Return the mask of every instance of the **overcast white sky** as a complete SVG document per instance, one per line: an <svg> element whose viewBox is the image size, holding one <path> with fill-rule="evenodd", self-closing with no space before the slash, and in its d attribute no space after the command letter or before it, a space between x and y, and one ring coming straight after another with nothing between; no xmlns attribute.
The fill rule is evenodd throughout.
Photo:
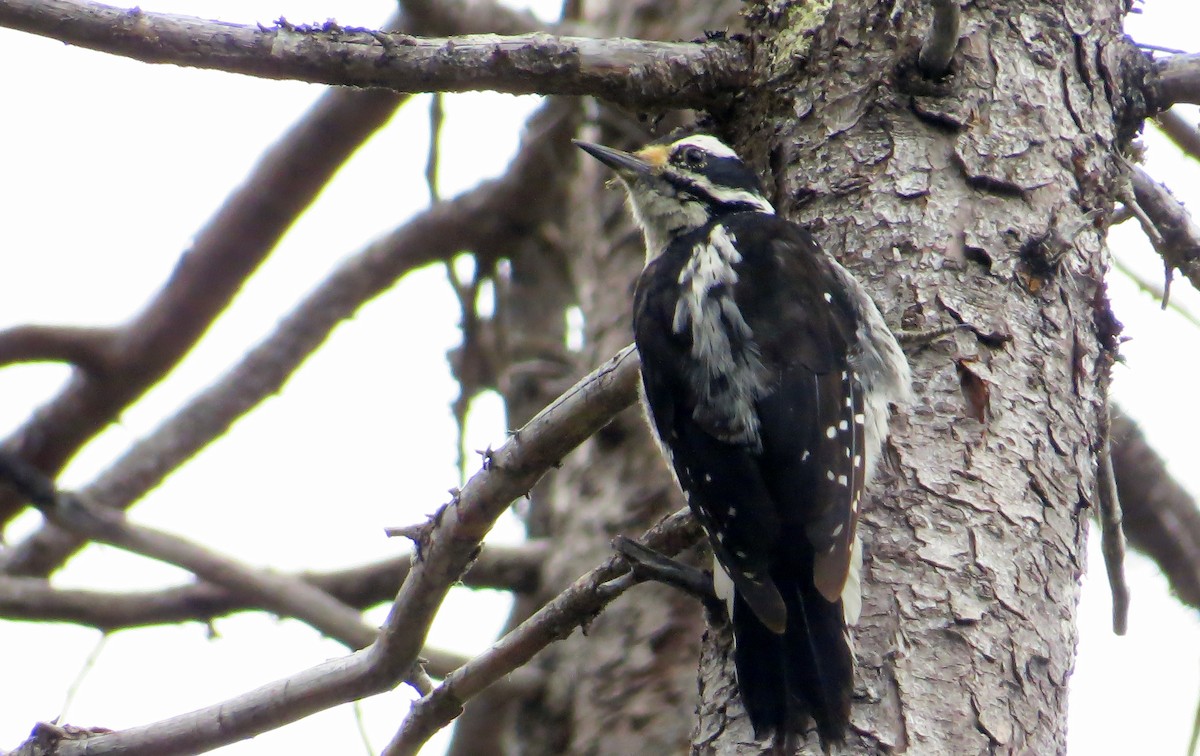
<svg viewBox="0 0 1200 756"><path fill-rule="evenodd" d="M245 175L262 149L295 121L321 92L320 87L136 63L0 29L0 145L0 328L23 323L112 324L131 316L157 290L194 234ZM344 326L286 387L138 505L133 517L261 565L287 570L334 568L396 553L381 528L415 521L441 504L457 480L449 405L455 390L442 357L457 339L457 309L439 268L415 273ZM183 365L78 457L62 479L80 486L230 365L334 265L426 203L423 173L428 137L427 98L418 97L355 156ZM1080 608L1080 653L1071 691L1071 754L1183 753L1200 685L1200 622L1174 600L1153 564L1135 556L1128 563L1134 594L1129 636L1116 639L1109 630L1110 606L1100 556L1094 548ZM246 614L216 622L214 640L198 625L121 632L109 638L67 713L70 723L118 728L141 724L220 700L344 652L299 623ZM1112 295L1129 337L1115 387L1118 400L1140 421L1179 479L1200 493L1192 432L1200 423L1195 397L1198 330L1156 304L1119 275L1112 278ZM0 622L0 675L20 697L0 704L0 750L18 745L34 722L55 717L99 634L83 628ZM501 171L513 152L521 123L537 99L490 95L447 97L441 191L447 197ZM309 0L144 0L141 8L247 22L336 20L345 25L377 26L393 9L387 0L332 3ZM57 584L112 590L151 588L187 579L179 571L105 547L93 547L59 574ZM224 750L222 754L352 753L357 737L351 708L343 707ZM508 602L500 594L458 590L431 635L443 647L469 652L486 646L500 626ZM6 434L58 388L67 371L56 365L0 369L0 435ZM1137 40L1194 52L1200 17L1191 0L1157 0L1129 25ZM1151 133L1148 170L1200 208L1200 166ZM410 696L405 688L364 702L366 729L376 750L392 736ZM1111 238L1113 253L1154 281L1162 271L1136 227L1126 223ZM468 449L502 442L505 431L496 402L483 400L471 420ZM1180 282L1172 298L1200 314L1200 297ZM8 531L14 542L39 524L30 514ZM511 519L496 528L498 541L520 537ZM540 12L551 15L558 4L543 0ZM426 750L441 752L444 735Z"/></svg>

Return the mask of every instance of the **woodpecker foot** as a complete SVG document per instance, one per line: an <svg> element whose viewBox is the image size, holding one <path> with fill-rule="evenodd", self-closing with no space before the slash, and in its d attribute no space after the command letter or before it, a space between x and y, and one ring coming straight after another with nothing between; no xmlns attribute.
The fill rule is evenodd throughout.
<svg viewBox="0 0 1200 756"><path fill-rule="evenodd" d="M710 573L665 556L625 536L617 536L612 543L613 547L630 565L632 574L639 582L650 581L659 582L676 588L698 599L710 610L723 611L723 603L715 594Z"/></svg>

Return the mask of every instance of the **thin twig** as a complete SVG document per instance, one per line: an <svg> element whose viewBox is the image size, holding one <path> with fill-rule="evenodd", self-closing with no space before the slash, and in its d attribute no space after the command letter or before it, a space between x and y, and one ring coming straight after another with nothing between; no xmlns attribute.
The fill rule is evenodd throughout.
<svg viewBox="0 0 1200 756"><path fill-rule="evenodd" d="M1111 419L1107 406L1101 418L1100 429L1101 446L1098 458L1098 516L1101 527L1101 544L1112 600L1112 620L1113 632L1117 635L1125 635L1127 630L1130 595L1124 569L1125 549L1125 538L1122 526L1122 512L1113 469L1111 445Z"/></svg>
<svg viewBox="0 0 1200 756"><path fill-rule="evenodd" d="M425 181L431 204L437 204L441 199L438 185L439 181L439 161L441 145L441 130L444 119L443 98L442 93L436 92L431 95L429 119L430 123L429 132L429 146L427 154L425 173Z"/></svg>
<svg viewBox="0 0 1200 756"><path fill-rule="evenodd" d="M433 734L447 725L460 713L465 702L526 663L539 651L590 621L608 604L638 581L622 579L632 577L629 564L623 557L614 555L581 578L485 651L451 674L429 695L416 702L395 737L383 752L383 756L414 756ZM646 532L641 540L644 545L664 555L671 556L699 541L701 533L690 513L685 509L673 514Z"/></svg>
<svg viewBox="0 0 1200 756"><path fill-rule="evenodd" d="M365 717L361 701L353 701L352 706L356 728L363 746L364 753L368 756L376 756L376 752L371 744L365 721Z"/></svg>
<svg viewBox="0 0 1200 756"><path fill-rule="evenodd" d="M105 647L110 636L108 633L101 633L93 647L82 664L75 678L68 687L59 715L55 721L62 722L67 722L70 708L85 680L94 667Z"/></svg>
<svg viewBox="0 0 1200 756"><path fill-rule="evenodd" d="M920 50L918 58L918 66L923 75L931 79L941 79L948 71L960 37L961 11L958 0L930 0L933 12L931 24Z"/></svg>
<svg viewBox="0 0 1200 756"><path fill-rule="evenodd" d="M697 43L674 43L621 39L605 40L537 34L522 36L475 35L446 39L428 39L339 26L332 21L320 26L297 26L282 21L271 27L233 24L177 15L128 10L77 0L9 0L0 6L0 25L56 39L74 45L152 63L167 63L280 79L408 92L493 90L513 94L593 95L622 105L659 109L709 106L748 84L750 59L742 44L726 39Z"/></svg>

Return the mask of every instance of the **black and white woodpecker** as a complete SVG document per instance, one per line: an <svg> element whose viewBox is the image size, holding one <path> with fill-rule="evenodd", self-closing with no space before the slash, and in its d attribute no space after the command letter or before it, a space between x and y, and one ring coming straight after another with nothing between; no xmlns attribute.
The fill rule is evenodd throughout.
<svg viewBox="0 0 1200 756"><path fill-rule="evenodd" d="M646 238L646 264L635 289L634 330L642 367L642 397L657 440L714 552L714 590L728 605L734 633L734 660L740 694L757 737L804 732L811 716L823 741L842 741L850 716L854 659L847 628L859 617L861 549L855 532L861 503L888 431L889 406L908 400L911 372L901 348L865 289L800 226L776 215L752 170L727 145L707 134L662 139L632 153L580 141L577 145L616 172L628 193L632 211Z"/></svg>

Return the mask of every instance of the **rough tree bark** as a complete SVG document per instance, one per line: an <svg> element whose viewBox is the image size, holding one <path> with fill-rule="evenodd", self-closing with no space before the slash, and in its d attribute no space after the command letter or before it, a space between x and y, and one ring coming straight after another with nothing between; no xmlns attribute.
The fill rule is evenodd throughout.
<svg viewBox="0 0 1200 756"><path fill-rule="evenodd" d="M869 281L892 325L917 328L960 322L975 327L913 354L918 401L895 417L887 463L863 521L868 557L865 615L856 635L859 668L850 752L906 751L915 753L1062 752L1065 747L1066 683L1074 658L1074 619L1088 508L1094 501L1098 419L1104 408L1113 340L1103 288L1105 221L1123 174L1117 157L1138 118L1138 103L1124 100L1119 63L1132 51L1120 34L1122 2L971 3L949 77L928 82L915 69L917 47L930 22L927 4L851 0L829 3L756 3L747 8L758 83L715 117L715 124L771 181L781 211L811 226L827 249ZM685 749L696 700L693 656L702 621L696 608L661 588L639 587L596 620L587 636L558 644L538 659L549 680L544 697L520 711L517 743L527 753L673 753ZM603 557L612 534L639 530L678 502L636 413L627 412L568 461L555 482L553 534L559 546L546 571L548 587L557 585ZM585 363L627 342L631 284L640 266L641 242L599 175L584 167L573 189L573 266L589 329ZM699 725L689 738L697 754L757 751L724 663L729 637L718 630L705 639ZM697 17L709 4L682 1L658 16L649 4L587 7L600 32L684 37L725 24L663 28L663 19ZM597 126L610 143L627 143L610 117Z"/></svg>
<svg viewBox="0 0 1200 756"><path fill-rule="evenodd" d="M568 18L584 11L588 34L670 40L702 37L705 30L740 31L753 58L752 85L712 108L709 125L760 170L781 212L808 225L828 250L865 279L894 327L968 326L912 353L917 400L897 413L883 471L862 520L867 558L863 620L856 632L858 675L849 753L1053 753L1065 751L1066 687L1074 656L1074 618L1088 509L1093 506L1116 330L1103 287L1105 236L1115 196L1130 196L1122 153L1149 109L1139 96L1145 61L1120 34L1124 0L978 0L966 6L947 74L931 73L939 56L918 54L935 2L598 0L568 4ZM628 343L631 290L642 260L641 242L600 168L588 161L572 174L571 134L628 147L689 118L646 119L591 100L554 100L532 124L549 201L532 212L481 212L497 232L470 238L479 271L498 285L496 318L480 321L464 295L467 340L454 365L466 395L485 387L503 392L515 427L562 390L564 377L591 369ZM731 679L728 631L706 627L696 602L660 586L638 586L575 635L542 651L515 691L491 690L470 701L452 750L458 755L508 749L525 754L758 753ZM376 645L328 670L317 668L201 712L218 732L195 746L211 747L303 716L317 699L331 705L389 687L407 674L441 593L456 579L497 512L564 451L536 432L501 449L496 464L418 535L423 549ZM530 535L552 539L536 596L522 596L509 619L512 626L609 556L612 536L640 532L682 504L636 409L621 414L532 489L526 509ZM486 675L463 664L413 710L458 712L450 678ZM565 351L562 315L577 302L586 316L586 344L576 355ZM373 35L356 32L366 53L388 57ZM281 710L277 723L254 719L268 699ZM413 752L422 741L398 737L398 752ZM150 729L144 743L167 742L171 734ZM240 29L257 42L274 29Z"/></svg>

